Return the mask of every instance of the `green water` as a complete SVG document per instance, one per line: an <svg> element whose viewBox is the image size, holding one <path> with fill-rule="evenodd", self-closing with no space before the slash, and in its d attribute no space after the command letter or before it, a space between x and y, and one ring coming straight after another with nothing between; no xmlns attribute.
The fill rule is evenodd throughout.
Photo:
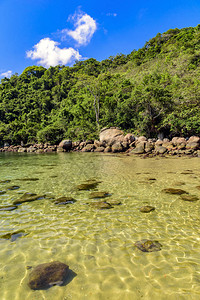
<svg viewBox="0 0 200 300"><path fill-rule="evenodd" d="M0 180L11 180L10 183L0 184L0 190L5 190L5 194L0 195L1 205L10 205L24 193L29 192L40 194L47 194L47 198L20 205L15 211L0 211L0 236L23 229L28 235L12 240L0 239L0 300L60 300L81 299L98 300L111 299L115 300L136 299L200 299L200 201L192 202L183 201L180 196L166 194L161 191L165 188L180 188L200 198L200 190L196 187L200 185L200 158L158 158L144 159L133 156L87 153L61 153L40 155L32 154L0 154ZM65 286L54 286L46 290L33 291L27 286L30 270L27 266L35 267L39 264L52 261L58 261L68 264L71 272ZM120 200L122 204L108 210L98 210L89 205L93 200L89 198L90 191L77 191L76 186L89 179L101 181L95 190L108 192L112 194L111 199ZM135 242L144 239L158 240L163 246L161 251L149 253L142 252L134 246ZM54 205L52 197L58 198L62 196L70 196L76 199L77 203L66 205ZM140 213L139 208L146 204L154 206L156 210L148 214ZM14 190L6 190L11 185L17 185L21 188ZM40 179L36 181L23 181L18 179L28 178Z"/></svg>

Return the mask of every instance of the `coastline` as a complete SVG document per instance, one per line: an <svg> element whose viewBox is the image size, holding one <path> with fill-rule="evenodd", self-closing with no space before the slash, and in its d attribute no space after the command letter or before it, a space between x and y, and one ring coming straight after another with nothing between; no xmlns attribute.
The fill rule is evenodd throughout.
<svg viewBox="0 0 200 300"><path fill-rule="evenodd" d="M200 157L200 136L192 136L188 138L180 137L174 137L170 140L167 138L160 139L150 138L148 139L144 136L137 137L130 133L126 134L118 128L114 127L110 128L104 128L100 131L99 140L74 141L67 139L62 141L57 145L53 145L49 143L39 143L23 145L6 145L0 149L0 152L34 153L43 154L41 153L64 152L93 152L116 153L123 153L129 155L135 155L145 157L166 156L179 156Z"/></svg>

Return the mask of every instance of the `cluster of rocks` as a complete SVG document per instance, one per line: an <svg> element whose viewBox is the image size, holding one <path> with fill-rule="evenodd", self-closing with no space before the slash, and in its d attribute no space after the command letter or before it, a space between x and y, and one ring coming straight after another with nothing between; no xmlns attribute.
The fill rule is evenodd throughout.
<svg viewBox="0 0 200 300"><path fill-rule="evenodd" d="M149 139L144 136L137 137L130 133L125 135L123 131L115 127L109 128L103 128L100 133L99 140L95 140L79 141L72 142L71 140L64 140L59 143L59 145L42 144L38 144L21 146L7 146L0 148L0 152L33 152L37 153L56 152L81 151L82 152L102 152L106 153L113 152L111 153L123 152L133 154L143 155L148 156L163 155L167 154L172 155L187 155L196 156L200 157L200 137L196 136L192 136L189 138L179 137L175 137L170 140L166 138L162 139Z"/></svg>

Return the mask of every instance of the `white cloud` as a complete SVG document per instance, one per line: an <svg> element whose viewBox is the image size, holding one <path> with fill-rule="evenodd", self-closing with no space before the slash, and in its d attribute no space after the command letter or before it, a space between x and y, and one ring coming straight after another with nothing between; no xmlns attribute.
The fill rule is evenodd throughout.
<svg viewBox="0 0 200 300"><path fill-rule="evenodd" d="M93 35L97 29L97 25L95 20L90 16L88 14L84 13L80 12L82 13L76 13L72 16L69 18L73 21L75 28L74 30L63 29L61 32L62 36L62 39L65 40L67 35L72 37L75 41L77 41L79 45L87 45L90 41Z"/></svg>
<svg viewBox="0 0 200 300"><path fill-rule="evenodd" d="M71 63L75 60L80 60L81 56L78 51L72 48L73 47L67 48L60 48L58 47L59 43L54 41L49 38L43 38L45 39L41 39L33 48L35 49L26 52L27 57L32 59L33 60L39 60L38 63L46 67L55 66L59 64L63 64L65 65Z"/></svg>
<svg viewBox="0 0 200 300"><path fill-rule="evenodd" d="M12 71L10 70L7 71L0 74L0 77L5 77L10 78L12 74Z"/></svg>
<svg viewBox="0 0 200 300"><path fill-rule="evenodd" d="M116 17L117 15L117 13L107 13L106 16L111 16Z"/></svg>

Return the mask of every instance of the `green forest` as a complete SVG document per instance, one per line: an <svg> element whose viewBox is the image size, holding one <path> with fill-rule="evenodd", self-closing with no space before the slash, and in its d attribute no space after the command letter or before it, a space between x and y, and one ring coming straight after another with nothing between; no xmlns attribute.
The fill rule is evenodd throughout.
<svg viewBox="0 0 200 300"><path fill-rule="evenodd" d="M148 137L157 137L159 133L163 133L165 137L200 135L200 24L199 26L180 29L171 29L164 33L159 33L147 42L142 49L132 51L129 55L118 54L100 62L92 58L82 61L78 61L71 67L59 65L55 67L46 68L39 66L29 66L20 75L16 74L8 78L2 78L0 86L0 140L1 144L6 142L14 145L22 143L50 142L56 144L66 137L75 140L98 138L100 128L115 126L127 132Z"/></svg>

